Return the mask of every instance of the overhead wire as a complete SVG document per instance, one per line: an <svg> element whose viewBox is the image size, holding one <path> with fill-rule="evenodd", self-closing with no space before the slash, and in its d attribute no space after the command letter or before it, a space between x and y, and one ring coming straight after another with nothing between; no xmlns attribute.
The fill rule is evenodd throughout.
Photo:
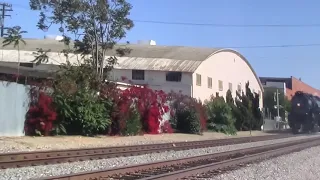
<svg viewBox="0 0 320 180"><path fill-rule="evenodd" d="M246 28L255 27L320 27L320 24L225 24L205 23L201 23L181 22L159 21L147 20L141 20L133 19L134 22L143 23L161 24L174 25L180 25L199 26L203 26L224 27L248 27ZM301 47L315 47L320 46L320 43L316 43L314 44L293 44L273 45L262 45L242 46L223 46L222 48L242 49L246 49L271 48L280 48ZM27 7L22 5L17 4L13 4L14 6L18 6L19 8L31 10Z"/></svg>
<svg viewBox="0 0 320 180"><path fill-rule="evenodd" d="M205 26L224 27L249 27L247 28L254 27L297 27L320 27L320 23L318 24L228 24L210 23L201 23L189 22L175 21L177 22L169 21L164 21L146 20L132 19L132 21L140 23L145 23L160 24L175 25L179 25L198 26ZM11 4L14 6L18 6L18 7L23 9L30 10L30 8L20 4Z"/></svg>
<svg viewBox="0 0 320 180"><path fill-rule="evenodd" d="M320 27L320 24L225 24L207 23L201 23L183 22L160 21L142 20L133 20L134 22L143 23L159 24L174 25L179 25L198 26L204 26L223 27L244 27L248 28L253 27Z"/></svg>
<svg viewBox="0 0 320 180"><path fill-rule="evenodd" d="M287 44L283 45L262 45L246 46L229 46L231 47L227 46L223 48L236 48L243 49L260 48L282 48L299 47L313 47L320 46L320 44Z"/></svg>

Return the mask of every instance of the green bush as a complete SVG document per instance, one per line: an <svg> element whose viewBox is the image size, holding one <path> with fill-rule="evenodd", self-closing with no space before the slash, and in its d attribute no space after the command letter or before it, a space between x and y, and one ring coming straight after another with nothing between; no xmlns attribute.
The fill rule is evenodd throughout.
<svg viewBox="0 0 320 180"><path fill-rule="evenodd" d="M184 133L199 134L201 133L200 122L199 118L195 109L189 108L191 109L187 109L179 110L176 112L177 122L177 128L180 132Z"/></svg>
<svg viewBox="0 0 320 180"><path fill-rule="evenodd" d="M170 118L171 127L177 131L182 133L201 134L206 128L206 124L207 118L206 116L204 107L201 102L191 97L183 95L180 93L176 93L172 92L168 94L168 100L171 101L171 120Z"/></svg>
<svg viewBox="0 0 320 180"><path fill-rule="evenodd" d="M97 78L95 70L87 64L72 65L69 63L61 66L61 68L55 76L53 90L53 100L58 113L59 124L55 127L64 127L67 134L92 136L98 134L105 133L107 128L111 124L110 113L111 101L106 98L101 98L98 96L99 88L99 81ZM58 129L55 132L64 132Z"/></svg>
<svg viewBox="0 0 320 180"><path fill-rule="evenodd" d="M235 135L236 133L236 129L234 125L235 124L235 120L232 113L232 108L227 104L223 98L224 97L214 97L212 96L209 101L206 102L206 106L208 118L208 129L214 131L221 132L227 134Z"/></svg>
<svg viewBox="0 0 320 180"><path fill-rule="evenodd" d="M111 123L110 114L106 108L106 104L111 103L105 100L104 101L97 97L93 92L87 91L77 91L73 96L67 97L63 95L59 94L54 96L54 101L57 108L58 117L60 117L62 121L61 122L64 126L66 130L67 134L92 136L96 134L103 133Z"/></svg>
<svg viewBox="0 0 320 180"><path fill-rule="evenodd" d="M122 134L125 135L129 136L136 135L140 133L142 129L141 118L138 110L135 104L134 106L130 107L129 112L129 119L126 120L126 126L123 130Z"/></svg>

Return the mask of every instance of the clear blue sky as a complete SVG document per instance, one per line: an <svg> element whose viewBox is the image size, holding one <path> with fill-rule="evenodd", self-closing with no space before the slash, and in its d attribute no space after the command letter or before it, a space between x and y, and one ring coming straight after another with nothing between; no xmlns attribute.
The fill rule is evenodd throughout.
<svg viewBox="0 0 320 180"><path fill-rule="evenodd" d="M320 24L320 0L270 0L266 1L248 0L201 0L197 1L191 0L130 0L133 6L131 17L134 20L142 20L180 22L203 23L230 24ZM156 41L158 45L172 45L187 46L210 47L229 47L271 45L304 44L320 44L320 27L283 27L279 28L261 27L230 27L191 26L177 25L153 24L135 22L135 26L128 34L126 40L134 43L138 40L142 40L151 39ZM320 89L320 82L318 78L320 75L319 64L320 66L320 46L315 46L311 47L266 48L253 49L243 48L234 48L247 58L259 76L269 76L286 77L293 76L302 78L302 80L315 87ZM58 34L57 28L53 27L47 32L43 32L36 29L36 23L38 19L38 13L29 10L28 0L7 0L6 2L13 4L14 12L11 12L12 18L6 18L6 26L20 25L25 30L29 32L25 37L42 38L46 34Z"/></svg>

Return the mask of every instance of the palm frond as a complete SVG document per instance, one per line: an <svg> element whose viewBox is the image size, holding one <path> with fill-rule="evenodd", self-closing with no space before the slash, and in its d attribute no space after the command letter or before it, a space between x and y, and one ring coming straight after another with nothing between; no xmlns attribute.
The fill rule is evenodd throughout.
<svg viewBox="0 0 320 180"><path fill-rule="evenodd" d="M26 45L26 41L22 39L20 41L25 45Z"/></svg>
<svg viewBox="0 0 320 180"><path fill-rule="evenodd" d="M14 41L14 47L15 49L18 45L19 47L19 41Z"/></svg>
<svg viewBox="0 0 320 180"><path fill-rule="evenodd" d="M5 47L9 45L11 45L12 42L6 42L4 43L3 41L3 47Z"/></svg>

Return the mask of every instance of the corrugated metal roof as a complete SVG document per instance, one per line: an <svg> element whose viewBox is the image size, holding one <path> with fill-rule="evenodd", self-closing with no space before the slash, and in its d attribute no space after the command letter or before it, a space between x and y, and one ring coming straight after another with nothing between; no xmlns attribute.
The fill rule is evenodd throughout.
<svg viewBox="0 0 320 180"><path fill-rule="evenodd" d="M114 66L114 68L119 69L131 69L148 70L169 71L193 72L198 68L202 61L182 60L167 59L159 58L151 58L131 57L119 57L117 58L118 64Z"/></svg>
<svg viewBox="0 0 320 180"><path fill-rule="evenodd" d="M125 56L132 57L141 57L151 59L155 59L159 58L164 59L180 60L199 61L203 61L208 58L211 54L220 50L222 49L210 48L197 48L193 47L171 46L161 46L155 45L157 46L149 45L143 45L137 44L139 45L127 45L127 46L131 51L130 53ZM116 55L109 52L108 55Z"/></svg>
<svg viewBox="0 0 320 180"><path fill-rule="evenodd" d="M65 49L64 43L55 40L47 39L37 39L25 38L26 45L25 45L22 43L20 43L19 47L21 51L35 51L38 49L36 48L41 48L45 50L50 49L51 49L52 52L60 52L64 49ZM13 45L9 45L4 47L2 46L3 38L0 38L0 49L7 50L15 50L18 48L14 48Z"/></svg>
<svg viewBox="0 0 320 180"><path fill-rule="evenodd" d="M193 47L173 46L156 46L136 44L129 44L131 45L120 46L116 46L116 50L119 47L125 47L130 49L130 53L128 53L122 57L118 57L118 64L114 68L131 69L154 70L171 71L194 72L201 63L203 61L208 58L211 54L220 50L221 49L209 48L197 48ZM37 48L43 48L44 50L51 49L51 52L61 52L65 47L63 43L55 40L45 39L25 39L26 45L21 44L20 49L22 51L36 51ZM110 50L107 53L108 56L116 56L117 54L115 50ZM4 50L12 50L16 49L12 46L3 47Z"/></svg>
<svg viewBox="0 0 320 180"><path fill-rule="evenodd" d="M24 76L32 76L45 78L53 76L54 72L55 72L60 68L56 65L46 64L42 64L37 66L31 67L26 67L20 66L19 69L20 74ZM18 67L18 63L16 62L1 62L0 60L0 73L9 74L16 74L18 73L17 69Z"/></svg>
<svg viewBox="0 0 320 180"><path fill-rule="evenodd" d="M172 59L177 60L205 61L204 60L213 53L222 49L220 48L201 48L181 46L157 46L159 45L154 46L150 45L134 44L130 44L128 45L120 45L115 48L122 47L128 47L131 51L125 56L132 57L155 58ZM60 52L67 47L63 43L55 40L47 39L25 39L26 45L21 43L20 48L21 51L36 51L37 48L41 48L45 50L51 49L51 52ZM0 49L7 50L17 50L11 45L5 47L1 47ZM107 51L107 55L112 56L117 55L115 50ZM1 45L3 40L1 37L0 41Z"/></svg>

